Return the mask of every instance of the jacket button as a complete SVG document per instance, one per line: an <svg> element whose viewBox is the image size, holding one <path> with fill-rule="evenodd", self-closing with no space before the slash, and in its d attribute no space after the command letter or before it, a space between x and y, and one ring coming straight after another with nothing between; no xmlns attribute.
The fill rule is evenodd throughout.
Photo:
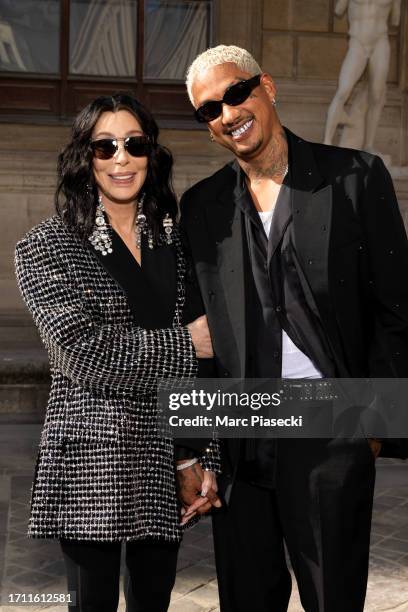
<svg viewBox="0 0 408 612"><path fill-rule="evenodd" d="M281 310L281 306L277 305L279 306L276 306L275 311L277 312L281 312L282 308Z"/></svg>
<svg viewBox="0 0 408 612"><path fill-rule="evenodd" d="M223 376L225 377L229 377L230 375L229 371L225 370L224 369Z"/></svg>

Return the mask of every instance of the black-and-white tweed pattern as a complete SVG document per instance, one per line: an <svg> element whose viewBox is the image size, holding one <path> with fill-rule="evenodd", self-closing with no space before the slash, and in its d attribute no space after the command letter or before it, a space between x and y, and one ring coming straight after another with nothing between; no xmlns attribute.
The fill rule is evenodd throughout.
<svg viewBox="0 0 408 612"><path fill-rule="evenodd" d="M158 378L190 378L196 375L196 358L189 331L179 325L184 301L184 260L176 234L178 293L173 327L168 329L146 330L136 327L124 293L88 248L55 215L33 229L18 244L16 250L16 271L20 289L49 353L52 381L32 492L29 537L91 539L104 541L127 540L149 537L179 540L181 535L176 497L172 440L157 436L156 407L156 383ZM202 462L205 468L219 471L219 457L215 447Z"/></svg>

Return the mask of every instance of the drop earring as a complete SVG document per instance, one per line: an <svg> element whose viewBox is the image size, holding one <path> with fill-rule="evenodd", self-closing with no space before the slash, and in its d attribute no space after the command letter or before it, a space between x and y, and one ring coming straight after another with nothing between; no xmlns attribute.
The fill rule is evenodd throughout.
<svg viewBox="0 0 408 612"><path fill-rule="evenodd" d="M98 203L96 208L95 225L91 235L89 236L89 240L96 251L101 251L102 255L106 256L108 254L112 253L112 242L109 227L105 219L105 211L102 200L102 196L99 196Z"/></svg>
<svg viewBox="0 0 408 612"><path fill-rule="evenodd" d="M168 212L166 214L163 220L163 225L165 234L166 244L168 245L172 244L172 237L171 237L173 229L173 221Z"/></svg>

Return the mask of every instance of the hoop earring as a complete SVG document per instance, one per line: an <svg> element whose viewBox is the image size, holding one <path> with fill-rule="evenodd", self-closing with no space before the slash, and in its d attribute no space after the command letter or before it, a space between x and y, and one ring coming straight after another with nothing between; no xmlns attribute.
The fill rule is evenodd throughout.
<svg viewBox="0 0 408 612"><path fill-rule="evenodd" d="M274 97L272 100L272 105L275 106L276 106L276 100Z"/></svg>

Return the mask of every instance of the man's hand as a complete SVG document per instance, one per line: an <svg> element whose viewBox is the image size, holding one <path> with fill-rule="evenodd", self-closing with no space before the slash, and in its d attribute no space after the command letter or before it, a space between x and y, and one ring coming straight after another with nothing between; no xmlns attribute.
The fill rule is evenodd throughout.
<svg viewBox="0 0 408 612"><path fill-rule="evenodd" d="M378 457L381 451L382 445L381 441L376 439L377 438L370 438L367 440L375 459Z"/></svg>
<svg viewBox="0 0 408 612"><path fill-rule="evenodd" d="M191 335L197 358L211 358L214 356L212 344L206 315L202 315L194 321L186 326L187 327Z"/></svg>
<svg viewBox="0 0 408 612"><path fill-rule="evenodd" d="M222 504L216 493L218 489L215 474L209 471L204 471L197 462L190 467L177 471L178 496L182 506L182 525L186 524L191 518L197 514L203 514L209 511L212 506L219 508ZM178 464L185 462L181 459Z"/></svg>

